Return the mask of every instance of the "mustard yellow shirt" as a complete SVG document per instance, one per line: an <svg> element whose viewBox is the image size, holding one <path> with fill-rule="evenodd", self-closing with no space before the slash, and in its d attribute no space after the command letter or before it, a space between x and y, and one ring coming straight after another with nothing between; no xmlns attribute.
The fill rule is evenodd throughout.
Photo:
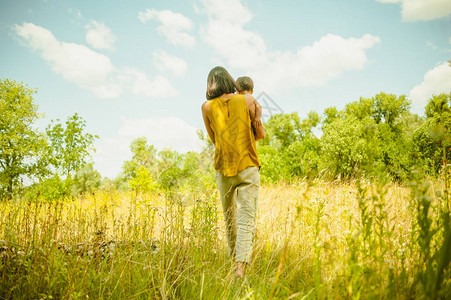
<svg viewBox="0 0 451 300"><path fill-rule="evenodd" d="M235 176L239 172L251 166L261 166L257 154L255 138L252 130L251 121L244 95L237 94L227 99L218 98L210 100L210 110L211 114L210 125L214 133L215 141L215 149L214 168L220 173L226 176Z"/></svg>

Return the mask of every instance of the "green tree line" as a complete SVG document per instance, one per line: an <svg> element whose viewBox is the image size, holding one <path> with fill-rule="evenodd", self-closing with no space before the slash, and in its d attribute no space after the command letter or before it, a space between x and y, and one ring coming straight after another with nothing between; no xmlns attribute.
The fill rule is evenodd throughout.
<svg viewBox="0 0 451 300"><path fill-rule="evenodd" d="M265 125L268 136L259 145L259 153L262 163L262 177L264 181L276 182L280 180L291 181L295 178L313 176L323 176L327 178L354 178L368 173L373 169L383 170L394 179L402 179L413 169L420 169L424 172L433 175L438 175L445 163L451 159L451 93L435 95L429 101L425 109L425 118L410 112L410 101L404 96L380 93L371 98L364 98L350 103L342 110L332 107L326 108L321 116L311 111L306 118L301 121L297 113L273 115Z"/></svg>
<svg viewBox="0 0 451 300"><path fill-rule="evenodd" d="M266 129L266 138L258 143L258 152L262 164L261 175L263 182L274 183L281 181L291 182L301 178L319 176L326 179L353 178L367 174L376 169L397 180L401 180L414 169L420 169L425 173L436 176L441 172L443 165L451 160L451 93L432 96L425 108L425 117L420 117L410 111L410 102L406 97L381 92L371 98L363 98L348 104L341 111L334 107L326 108L322 114L311 112L302 120L297 113L273 115L264 125ZM159 151L144 137L136 139L129 145L133 158L123 163L122 172L114 179L102 178L90 162L94 139L99 138L85 131L86 121L76 113L63 122L54 119L44 132L37 129L36 121L43 117L33 99L36 91L21 83L6 79L0 81L0 196L4 199L13 197L15 193L27 192L30 196L48 199L59 199L99 189L131 189L138 192L185 189L196 189L214 185L214 173L213 164L214 146L202 130L198 131L199 137L204 143L204 149L200 152L179 153L169 149Z"/></svg>
<svg viewBox="0 0 451 300"><path fill-rule="evenodd" d="M92 144L97 137L85 131L86 123L77 113L68 117L64 124L58 119L51 122L44 132L38 129L36 123L44 115L38 112L38 107L34 102L33 95L37 92L21 83L6 79L0 81L0 198L5 199L10 199L26 185L28 190L34 191L45 198L52 199L60 199L70 194L72 188L76 188L79 184L76 179L81 176L77 173L87 166L89 155L93 149ZM98 177L100 178L99 173L95 172Z"/></svg>

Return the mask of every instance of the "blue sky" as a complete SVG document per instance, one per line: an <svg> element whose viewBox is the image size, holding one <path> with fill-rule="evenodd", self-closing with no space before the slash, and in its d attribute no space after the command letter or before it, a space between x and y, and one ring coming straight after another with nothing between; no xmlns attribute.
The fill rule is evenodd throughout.
<svg viewBox="0 0 451 300"><path fill-rule="evenodd" d="M412 111L422 115L427 100L434 94L451 91L451 69L447 63L451 58L451 0L319 0L276 1L256 0L124 1L0 0L0 78L21 81L38 90L35 99L46 118L38 123L42 129L53 119L63 119L77 112L87 121L87 131L99 135L93 161L103 176L115 177L120 171L123 161L130 158L129 144L135 138L144 136L159 149L170 147L176 151L199 150L201 146L195 131L203 126L200 107L205 99L206 79L209 69L222 64L235 78L246 74L254 79L255 97L264 91L285 112L297 111L302 118L312 110L322 113L325 107L335 106L340 109L347 103L382 92L407 95L412 102Z"/></svg>

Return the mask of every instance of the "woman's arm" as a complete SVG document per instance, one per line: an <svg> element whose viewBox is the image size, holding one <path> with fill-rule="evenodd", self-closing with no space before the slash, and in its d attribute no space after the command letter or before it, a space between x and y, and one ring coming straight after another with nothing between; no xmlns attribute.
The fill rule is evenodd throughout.
<svg viewBox="0 0 451 300"><path fill-rule="evenodd" d="M265 131L260 119L261 115L261 107L260 105L255 98L251 95L245 95L245 99L250 115L252 124L258 123L262 126L254 126L255 130L256 130L255 135L255 140L257 141L265 138Z"/></svg>
<svg viewBox="0 0 451 300"><path fill-rule="evenodd" d="M210 105L208 101L207 101L202 104L202 113L205 126L208 134L214 146L215 144L215 139L213 130L211 129L210 122L208 116L210 113Z"/></svg>

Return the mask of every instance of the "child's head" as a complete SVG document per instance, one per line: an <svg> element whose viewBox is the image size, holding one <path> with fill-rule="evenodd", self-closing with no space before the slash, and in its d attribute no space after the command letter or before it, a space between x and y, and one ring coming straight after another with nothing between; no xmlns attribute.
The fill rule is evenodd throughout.
<svg viewBox="0 0 451 300"><path fill-rule="evenodd" d="M246 76L241 76L243 77L239 77L236 81L238 88L238 93L241 94L252 94L253 92L254 85L252 80L251 78Z"/></svg>

